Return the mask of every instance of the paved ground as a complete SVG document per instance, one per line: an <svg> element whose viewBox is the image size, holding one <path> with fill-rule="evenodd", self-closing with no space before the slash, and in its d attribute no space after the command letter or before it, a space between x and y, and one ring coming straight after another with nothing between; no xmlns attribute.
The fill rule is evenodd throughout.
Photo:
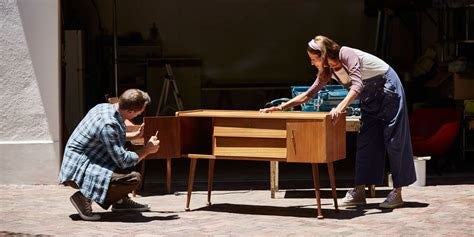
<svg viewBox="0 0 474 237"><path fill-rule="evenodd" d="M184 212L186 196L184 191L166 195L158 194L136 197L136 201L152 204L151 212L118 214L103 210L94 203L94 211L102 214L102 220L97 222L81 221L67 198L75 191L69 188L53 185L0 185L0 236L31 235L75 236L247 236L380 236L474 236L474 185L470 184L445 185L405 188L403 195L406 203L405 207L393 210L381 210L376 207L388 192L387 188L377 188L377 198L368 199L366 207L341 209L339 213L334 212L329 190L325 189L322 193L323 212L325 219L317 220L314 193L311 189L280 190L276 199L270 199L269 191L259 190L213 191L212 206L206 207L206 191L194 191L191 202L191 212ZM344 190L339 189L338 195L342 197Z"/></svg>

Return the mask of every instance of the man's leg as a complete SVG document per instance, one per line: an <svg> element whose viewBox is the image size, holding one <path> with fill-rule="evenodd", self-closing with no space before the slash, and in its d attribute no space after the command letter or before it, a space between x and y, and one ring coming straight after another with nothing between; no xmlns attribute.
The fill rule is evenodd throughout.
<svg viewBox="0 0 474 237"><path fill-rule="evenodd" d="M100 215L92 213L92 201L84 196L80 191L76 191L70 198L71 204L75 207L78 212L79 216L84 220L93 221L98 220L100 219ZM78 185L73 181L66 181L63 185L69 186L75 189L79 189Z"/></svg>
<svg viewBox="0 0 474 237"><path fill-rule="evenodd" d="M128 197L128 194L137 188L141 181L141 176L138 172L134 171L128 173L123 171L115 171L112 175L105 203L99 205L105 209L112 205L112 211L147 211L150 209L148 205L143 205L135 202Z"/></svg>

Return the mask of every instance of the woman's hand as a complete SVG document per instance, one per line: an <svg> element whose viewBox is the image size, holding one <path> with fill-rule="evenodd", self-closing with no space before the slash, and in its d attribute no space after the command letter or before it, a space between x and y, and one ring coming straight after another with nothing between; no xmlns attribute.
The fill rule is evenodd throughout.
<svg viewBox="0 0 474 237"><path fill-rule="evenodd" d="M344 112L343 109L342 109L338 106L332 109L331 110L329 114L331 115L331 119L333 124L336 124L338 121L340 117L340 115Z"/></svg>
<svg viewBox="0 0 474 237"><path fill-rule="evenodd" d="M273 107L261 109L258 111L265 113L267 113L275 111L280 111L282 110L280 106L273 106Z"/></svg>

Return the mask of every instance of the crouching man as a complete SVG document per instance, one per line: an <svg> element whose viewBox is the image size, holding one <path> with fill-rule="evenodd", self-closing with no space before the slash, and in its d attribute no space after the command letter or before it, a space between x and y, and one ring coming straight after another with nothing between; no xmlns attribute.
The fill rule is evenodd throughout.
<svg viewBox="0 0 474 237"><path fill-rule="evenodd" d="M125 170L135 165L149 154L157 152L159 148L159 140L153 135L142 149L135 151L127 151L125 147L126 138L133 138L126 135L126 127L124 121L133 119L142 113L150 102L149 94L137 89L128 89L119 98L119 102L115 104L102 103L97 105L88 112L73 132L66 145L59 178L61 183L80 190L71 196L70 200L83 220L100 220L100 215L93 213L91 205L93 201L106 210L111 206L113 212L128 211L148 211L151 207L133 201L127 195L138 187L141 181L141 175L137 172ZM143 125L139 132L135 134L136 137L143 136Z"/></svg>

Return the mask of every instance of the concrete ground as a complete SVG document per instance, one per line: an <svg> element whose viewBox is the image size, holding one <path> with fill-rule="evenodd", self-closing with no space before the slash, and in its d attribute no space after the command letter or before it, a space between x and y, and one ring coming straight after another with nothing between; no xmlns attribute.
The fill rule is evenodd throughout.
<svg viewBox="0 0 474 237"><path fill-rule="evenodd" d="M325 188L322 192L322 206L325 219L317 219L314 192L310 189L294 189L280 190L275 199L270 199L270 192L266 190L222 190L213 192L212 206L206 206L208 192L198 191L193 193L190 212L184 211L186 191L178 191L173 194L146 193L134 199L139 202L152 204L151 212L118 214L103 210L94 203L93 210L102 215L102 221L90 222L80 220L68 199L76 190L58 185L0 185L0 236L34 236L38 235L65 236L320 236L474 236L474 184L461 184L459 185L442 185L405 188L403 192L405 207L392 210L379 210L378 205L389 191L388 187L377 187L376 198L370 198L366 206L354 208L341 208L337 214L333 209L330 189ZM201 191L206 184L197 182L196 188ZM342 197L346 189L338 188L338 196Z"/></svg>
<svg viewBox="0 0 474 237"><path fill-rule="evenodd" d="M184 211L186 196L189 162L186 158L173 161L172 184L173 194L165 194L165 161L161 160L147 162L145 187L134 200L152 205L151 212L118 214L103 210L95 203L92 208L102 216L102 220L95 222L82 221L68 199L76 190L58 185L0 185L0 236L200 236L414 236L474 236L474 159L467 160L449 169L444 167L442 176L428 171L425 187L408 187L403 190L405 207L392 210L382 210L377 207L390 190L386 183L377 189L375 198L370 198L366 206L354 208L342 208L336 213L333 208L326 167L320 165L322 193L322 206L325 219L320 220L316 218L316 203L312 186L311 165L280 163L280 190L274 199L270 199L269 182L269 162L250 162L220 161L216 162L212 200L213 206L207 206L207 162L199 160L198 164L190 212ZM336 180L339 198L343 197L346 191L353 183L353 159L335 162Z"/></svg>

